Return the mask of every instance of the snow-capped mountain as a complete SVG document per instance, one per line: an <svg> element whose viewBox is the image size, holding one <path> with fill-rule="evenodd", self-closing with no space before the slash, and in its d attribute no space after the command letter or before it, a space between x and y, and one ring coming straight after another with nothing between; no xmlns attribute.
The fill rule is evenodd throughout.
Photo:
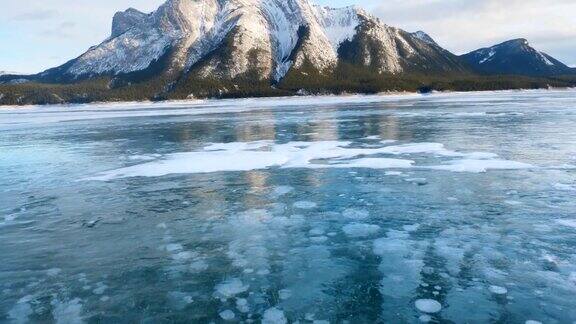
<svg viewBox="0 0 576 324"><path fill-rule="evenodd" d="M464 55L461 57L465 60L477 71L484 74L508 74L534 76L548 76L574 73L569 67L545 53L539 51L532 47L526 39L515 39L487 48L480 49Z"/></svg>
<svg viewBox="0 0 576 324"><path fill-rule="evenodd" d="M110 36L78 57L62 65L35 75L0 75L0 104L26 104L99 101L181 99L195 97L231 97L291 95L303 93L337 93L350 92L373 93L384 91L473 90L488 90L542 86L575 86L576 79L532 80L512 77L506 82L496 83L475 73L546 75L564 74L566 66L549 56L533 49L524 41L514 41L459 57L442 48L425 32L410 33L388 25L358 7L331 8L316 6L309 0L168 0L152 13L144 13L132 8L114 15Z"/></svg>
<svg viewBox="0 0 576 324"><path fill-rule="evenodd" d="M337 9L315 6L308 0L169 0L154 12L148 15L131 8L114 16L111 36L102 43L89 49L86 53L62 66L40 74L41 78L61 80L77 80L103 75L118 76L153 69L166 75L172 80L180 79L182 75L192 73L197 77L221 78L230 80L255 71L259 78L278 82L291 70L298 70L306 64L323 73L328 73L342 60L374 68L381 73L395 74L414 71L457 72L466 69L455 56L439 47L432 39L423 32L412 34L386 25L359 8L351 7Z"/></svg>

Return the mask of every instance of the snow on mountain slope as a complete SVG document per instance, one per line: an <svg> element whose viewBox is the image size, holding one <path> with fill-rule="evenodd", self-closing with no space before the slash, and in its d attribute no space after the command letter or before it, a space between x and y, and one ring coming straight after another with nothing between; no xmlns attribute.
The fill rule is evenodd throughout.
<svg viewBox="0 0 576 324"><path fill-rule="evenodd" d="M429 44L436 45L438 45L437 44L433 38L423 31L416 31L418 32L411 33L411 35L418 39L423 41Z"/></svg>
<svg viewBox="0 0 576 324"><path fill-rule="evenodd" d="M337 9L313 5L310 0L168 0L153 13L146 14L131 8L114 16L111 36L99 45L93 47L76 59L60 67L45 72L44 76L48 77L52 74L64 75L66 79L76 79L102 75L116 76L151 68L157 74L162 73L174 82L191 71L201 78L233 79L243 75L256 73L260 79L281 80L291 68L300 69L306 64L323 73L332 69L338 64L342 44L354 43L361 57L355 58L355 62L366 66L374 66L376 71L395 74L409 70L416 65L433 66L443 53L438 52L438 46L424 33L410 34L382 23L376 18L353 6Z"/></svg>
<svg viewBox="0 0 576 324"><path fill-rule="evenodd" d="M144 15L132 9L116 15L114 20L112 36L101 44L90 49L84 54L75 60L67 72L75 76L102 74L108 73L113 74L127 73L145 69L153 62L157 60L173 47L177 47L182 52L186 52L191 45L215 24L217 14L219 10L219 4L217 0L194 1L190 0L169 0L156 11L149 15ZM180 58L176 54L177 63L185 64L185 54L180 53Z"/></svg>
<svg viewBox="0 0 576 324"><path fill-rule="evenodd" d="M315 16L336 53L342 41L351 40L356 35L356 29L360 23L359 16L360 10L353 6L337 9L326 7L314 6L314 12Z"/></svg>
<svg viewBox="0 0 576 324"><path fill-rule="evenodd" d="M358 20L356 12L353 8L335 9L315 7L307 0L169 0L152 14L145 14L134 9L129 9L114 16L111 37L99 45L91 48L77 59L67 68L66 73L75 77L105 74L121 74L145 69L164 55L170 53L172 57L171 68L188 69L221 45L222 41L233 31L234 56L237 60L226 74L231 78L246 71L248 53L253 50L259 51L259 63L266 73L272 74L274 68L274 79L280 79L293 64L301 65L306 58L321 69L332 66L336 61L336 53L339 43L353 36ZM295 57L295 62L288 60L299 40L298 30L304 25L310 30L308 42L303 45L303 54ZM209 74L218 70L216 65L204 68L204 74Z"/></svg>

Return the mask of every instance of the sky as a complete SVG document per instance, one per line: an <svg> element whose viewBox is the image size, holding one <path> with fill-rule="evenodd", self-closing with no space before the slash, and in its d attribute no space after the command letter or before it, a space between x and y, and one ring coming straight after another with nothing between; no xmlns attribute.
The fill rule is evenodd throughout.
<svg viewBox="0 0 576 324"><path fill-rule="evenodd" d="M461 54L514 38L527 38L533 46L572 66L576 66L576 0L312 0L319 4L335 7L356 5L379 17L389 25L412 31L423 30L432 36L440 45L457 54ZM24 73L35 73L61 64L83 53L90 47L99 43L109 36L112 18L115 12L133 7L145 12L151 12L165 0L28 0L24 1L0 0L0 71L10 71Z"/></svg>

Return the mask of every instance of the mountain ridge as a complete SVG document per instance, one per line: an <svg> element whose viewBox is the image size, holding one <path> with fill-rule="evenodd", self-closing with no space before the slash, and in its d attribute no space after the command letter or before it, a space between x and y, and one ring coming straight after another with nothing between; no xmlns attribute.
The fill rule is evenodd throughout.
<svg viewBox="0 0 576 324"><path fill-rule="evenodd" d="M466 55L460 57L446 50L423 31L412 33L387 25L357 6L334 8L318 6L307 0L167 0L154 12L147 14L132 8L116 13L113 18L110 36L78 57L62 65L31 76L0 76L0 91L4 94L0 103L77 102L100 100L181 99L190 97L284 95L299 93L377 92L387 90L416 90L428 87L466 89L478 87L484 89L529 86L566 85L564 80L493 80L489 78L473 81L480 74L499 74L482 71L478 66L482 58L467 59ZM541 53L550 62L557 62L553 58Z"/></svg>

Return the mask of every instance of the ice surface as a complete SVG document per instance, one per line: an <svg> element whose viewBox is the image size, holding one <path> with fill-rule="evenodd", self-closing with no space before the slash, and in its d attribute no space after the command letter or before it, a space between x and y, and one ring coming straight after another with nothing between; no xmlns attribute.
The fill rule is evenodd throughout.
<svg viewBox="0 0 576 324"><path fill-rule="evenodd" d="M558 189L556 190L569 191L576 191L576 185L573 185L561 183L556 183L555 185L554 183L554 188Z"/></svg>
<svg viewBox="0 0 576 324"><path fill-rule="evenodd" d="M547 323L571 323L576 318L574 248L575 170L560 166L572 165L576 140L574 94L555 92L509 92L505 93L434 95L424 98L372 103L359 100L354 104L331 104L303 107L274 105L274 109L245 108L265 101L236 101L240 107L198 105L196 109L167 102L147 108L76 106L60 109L71 118L85 113L96 115L150 112L200 109L203 114L72 121L60 124L21 123L19 127L6 125L30 118L31 109L0 111L0 220L13 219L0 227L0 260L0 293L0 322L54 321L55 309L81 309L71 317L87 322L126 316L138 323L169 318L184 322L225 322L219 314L227 310L235 314L233 321L260 322L266 310L275 307L287 322L342 321L353 323L439 322L488 323L511 319L519 323L531 319ZM110 182L75 181L108 170L135 166L145 169L171 160L173 154L238 154L261 153L287 157L287 163L249 171L199 173L157 178L127 178ZM482 173L436 170L433 166L450 166L460 160L494 161L510 159L535 167ZM415 300L427 298L440 302L442 315L417 310ZM397 168L351 166L364 158L405 165ZM489 285L505 287L509 293L495 296ZM38 113L59 118L54 106ZM97 227L82 226L99 219ZM341 99L321 98L333 103Z"/></svg>
<svg viewBox="0 0 576 324"><path fill-rule="evenodd" d="M415 305L418 310L424 313L437 313L441 311L442 310L442 306L438 301L430 299L418 299L420 300L416 300Z"/></svg>

